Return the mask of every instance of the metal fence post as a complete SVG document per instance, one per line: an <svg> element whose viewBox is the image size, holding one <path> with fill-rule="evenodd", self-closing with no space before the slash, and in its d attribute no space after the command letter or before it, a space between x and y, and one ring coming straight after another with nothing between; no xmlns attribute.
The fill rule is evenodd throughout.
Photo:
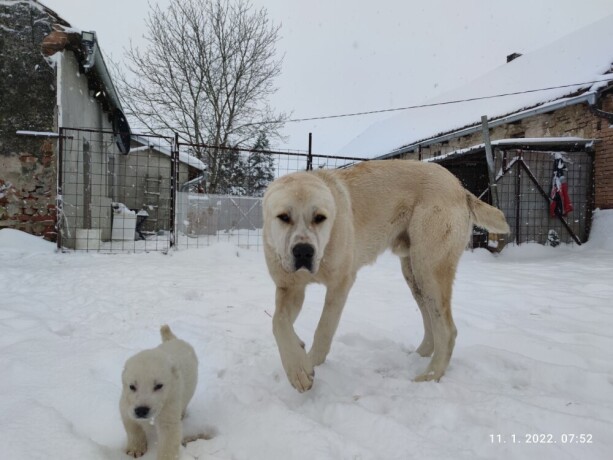
<svg viewBox="0 0 613 460"><path fill-rule="evenodd" d="M515 243L520 246L521 242L521 223L520 225L521 217L521 196L522 174L522 169L519 162L522 160L522 152L520 149L519 154L519 158L520 160L515 163L516 168L515 185Z"/></svg>
<svg viewBox="0 0 613 460"><path fill-rule="evenodd" d="M179 153L179 137L178 133L175 133L173 145L171 151L171 178L170 185L171 183L170 198L170 215L169 220L170 236L169 245L171 249L175 245L176 231L176 211L177 189L177 176Z"/></svg>
<svg viewBox="0 0 613 460"><path fill-rule="evenodd" d="M312 133L309 133L308 150L307 161L307 165L306 170L309 171L313 169L312 164Z"/></svg>
<svg viewBox="0 0 613 460"><path fill-rule="evenodd" d="M55 221L57 250L61 252L62 246L62 237L61 228L63 216L63 166L64 132L64 128L59 128L57 160L56 197L56 214Z"/></svg>

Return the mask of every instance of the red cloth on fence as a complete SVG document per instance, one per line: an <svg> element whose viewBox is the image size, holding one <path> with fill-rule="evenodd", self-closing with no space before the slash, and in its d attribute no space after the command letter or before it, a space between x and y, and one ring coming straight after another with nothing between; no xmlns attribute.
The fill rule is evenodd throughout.
<svg viewBox="0 0 613 460"><path fill-rule="evenodd" d="M557 154L554 162L552 186L550 197L550 217L561 216L565 216L574 209L569 197L568 188L566 177L567 168L562 156Z"/></svg>

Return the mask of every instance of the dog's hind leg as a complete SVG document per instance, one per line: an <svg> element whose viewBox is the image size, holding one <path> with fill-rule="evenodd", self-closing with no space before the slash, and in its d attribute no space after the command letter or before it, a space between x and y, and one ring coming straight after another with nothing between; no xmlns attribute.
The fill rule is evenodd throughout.
<svg viewBox="0 0 613 460"><path fill-rule="evenodd" d="M314 337L313 345L309 353L310 360L313 365L318 365L324 362L331 348L331 343L337 329L343 309L347 299L349 291L355 280L355 275L349 275L338 284L327 287L325 302L323 309Z"/></svg>
<svg viewBox="0 0 613 460"><path fill-rule="evenodd" d="M424 301L421 289L417 283L413 274L410 256L400 257L402 272L404 277L411 290L414 298L420 310L422 316L424 331L424 336L420 346L416 349L417 353L423 357L431 356L434 350L434 343L432 329L432 322L429 311Z"/></svg>
<svg viewBox="0 0 613 460"><path fill-rule="evenodd" d="M469 216L463 207L440 204L415 210L409 231L411 241L410 252L411 271L418 293L420 309L424 315L424 325L427 325L427 318L429 314L431 329L431 338L426 329L423 346L420 351L427 354L431 347L428 342L432 341L433 347L431 360L425 372L417 377L416 381L439 380L445 372L454 349L457 332L452 315L451 305L452 289L457 265L467 243L470 230Z"/></svg>
<svg viewBox="0 0 613 460"><path fill-rule="evenodd" d="M451 298L453 278L455 273L455 265L445 265L441 264L430 273L422 276L417 274L416 280L420 288L424 306L430 317L434 349L432 358L426 371L414 379L416 381L428 381L433 380L438 381L444 374L448 365L454 348L457 331L451 314Z"/></svg>

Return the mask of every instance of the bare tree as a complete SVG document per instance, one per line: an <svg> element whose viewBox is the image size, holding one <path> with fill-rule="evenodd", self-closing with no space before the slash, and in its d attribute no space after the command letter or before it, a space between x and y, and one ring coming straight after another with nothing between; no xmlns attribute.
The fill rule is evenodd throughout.
<svg viewBox="0 0 613 460"><path fill-rule="evenodd" d="M144 51L131 45L125 54L125 73L116 65L115 77L128 114L153 133L161 134L176 131L182 140L194 145L193 152L209 166L210 190L214 192L219 181L221 159L227 147L238 148L244 145L253 145L262 132L269 138L279 137L280 129L287 118L287 114L275 114L266 101L275 92L274 79L280 74L282 59L277 59L275 45L279 38L280 27L270 23L265 9L255 10L247 0L173 0L167 10L163 11L155 4L146 21L148 32L144 37L149 43ZM200 144L219 146L223 149L201 149Z"/></svg>

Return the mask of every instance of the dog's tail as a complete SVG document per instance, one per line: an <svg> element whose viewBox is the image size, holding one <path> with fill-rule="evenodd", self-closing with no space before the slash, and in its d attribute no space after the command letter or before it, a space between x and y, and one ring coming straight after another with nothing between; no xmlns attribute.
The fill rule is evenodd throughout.
<svg viewBox="0 0 613 460"><path fill-rule="evenodd" d="M482 201L469 192L467 192L467 198L468 206L471 212L473 220L473 224L486 229L491 233L506 234L510 233L510 228L502 211Z"/></svg>
<svg viewBox="0 0 613 460"><path fill-rule="evenodd" d="M171 330L169 326L168 325L164 325L160 328L160 332L163 343L164 342L175 339L177 339L177 338Z"/></svg>

